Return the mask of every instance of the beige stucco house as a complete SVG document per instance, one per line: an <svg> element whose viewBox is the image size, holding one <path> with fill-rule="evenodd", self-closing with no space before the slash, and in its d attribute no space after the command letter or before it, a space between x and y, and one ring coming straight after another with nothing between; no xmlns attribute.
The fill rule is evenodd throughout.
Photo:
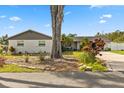
<svg viewBox="0 0 124 93"><path fill-rule="evenodd" d="M110 45L111 40L110 40L106 38L93 36L78 36L73 38L73 42L71 46L73 50L80 50L80 45L84 37L85 38L86 38L90 41L94 41L96 39L102 38L100 39L104 40L105 44L106 42L105 47L105 49L108 45L109 43Z"/></svg>
<svg viewBox="0 0 124 93"><path fill-rule="evenodd" d="M15 48L17 54L18 53L26 53L24 52L33 53L37 53L42 51L43 52L51 53L52 45L52 38L49 36L32 30L28 30L24 32L23 32L8 38L9 43L9 47L11 46Z"/></svg>
<svg viewBox="0 0 124 93"><path fill-rule="evenodd" d="M24 32L23 32L8 38L9 43L9 47L11 46L15 48L16 51L14 52L19 53L37 53L42 52L51 53L52 47L52 37L49 36L42 33L37 32L32 30L28 30ZM90 36L91 37L82 36L78 36L73 38L73 43L71 45L71 49L74 50L80 50L80 44L83 38L87 38L91 41L95 40L96 39L100 37L96 37ZM124 51L124 44L116 44L110 41L109 39L105 38L100 38L104 40L106 44L105 47L105 48L107 47L112 49L110 50L121 50L123 49Z"/></svg>
<svg viewBox="0 0 124 93"><path fill-rule="evenodd" d="M112 50L124 50L124 43L120 43L112 42L112 41L108 39L103 37L89 36L78 36L73 38L72 49L76 50L80 50L80 44L83 38L86 38L90 41L94 41L96 39L102 38L100 39L104 40L105 44L104 49L107 50L105 49L110 48Z"/></svg>

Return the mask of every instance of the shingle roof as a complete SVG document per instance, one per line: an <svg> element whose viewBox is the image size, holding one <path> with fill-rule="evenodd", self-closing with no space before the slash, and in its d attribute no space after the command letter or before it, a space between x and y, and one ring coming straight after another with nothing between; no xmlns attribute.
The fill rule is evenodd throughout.
<svg viewBox="0 0 124 93"><path fill-rule="evenodd" d="M20 33L8 38L8 40L43 40L41 39L45 40L49 40L53 38L49 36L42 33L37 32L32 30L27 30L27 31Z"/></svg>
<svg viewBox="0 0 124 93"><path fill-rule="evenodd" d="M110 42L112 41L106 38L102 37L89 36L79 36L77 37L72 38L75 40L73 41L82 41L83 38L87 38L91 41L92 41L99 38L103 39L105 42Z"/></svg>

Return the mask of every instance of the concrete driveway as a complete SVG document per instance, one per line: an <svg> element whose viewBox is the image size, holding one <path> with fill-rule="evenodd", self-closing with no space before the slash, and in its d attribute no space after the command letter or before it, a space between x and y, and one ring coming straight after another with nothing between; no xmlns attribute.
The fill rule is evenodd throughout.
<svg viewBox="0 0 124 93"><path fill-rule="evenodd" d="M109 69L109 70L116 71L124 71L124 55L116 54L117 53L105 52L101 52L102 56L96 56L99 58L103 60L105 60L106 63Z"/></svg>
<svg viewBox="0 0 124 93"><path fill-rule="evenodd" d="M0 76L0 87L3 88L78 88L97 88L124 88L124 73L122 72L99 72L95 73L91 72L61 72L57 73L53 72L43 72L39 73L1 73Z"/></svg>

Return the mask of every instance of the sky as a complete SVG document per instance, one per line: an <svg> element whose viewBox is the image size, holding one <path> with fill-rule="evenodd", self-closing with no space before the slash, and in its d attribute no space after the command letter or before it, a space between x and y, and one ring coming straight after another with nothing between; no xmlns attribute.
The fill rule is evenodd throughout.
<svg viewBox="0 0 124 93"><path fill-rule="evenodd" d="M109 6L91 5L76 5L68 6L66 5L64 9L64 18L62 28L62 33L69 34L69 33L76 34L79 36L93 36L98 32L105 33L112 32L116 30L124 30L124 6ZM46 34L52 36L51 23L50 6L48 5L38 5L16 6L12 5L8 6L2 6L1 4L0 9L0 36L7 34L10 36L23 32L29 29Z"/></svg>

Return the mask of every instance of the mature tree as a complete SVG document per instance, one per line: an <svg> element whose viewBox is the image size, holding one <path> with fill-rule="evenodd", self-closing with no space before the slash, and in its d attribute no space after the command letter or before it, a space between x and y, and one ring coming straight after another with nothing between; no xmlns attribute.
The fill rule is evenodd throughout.
<svg viewBox="0 0 124 93"><path fill-rule="evenodd" d="M50 8L51 12L52 24L52 49L51 58L62 58L61 42L61 30L62 26L63 16L64 12L63 14L64 8L64 6L62 5L51 5Z"/></svg>

